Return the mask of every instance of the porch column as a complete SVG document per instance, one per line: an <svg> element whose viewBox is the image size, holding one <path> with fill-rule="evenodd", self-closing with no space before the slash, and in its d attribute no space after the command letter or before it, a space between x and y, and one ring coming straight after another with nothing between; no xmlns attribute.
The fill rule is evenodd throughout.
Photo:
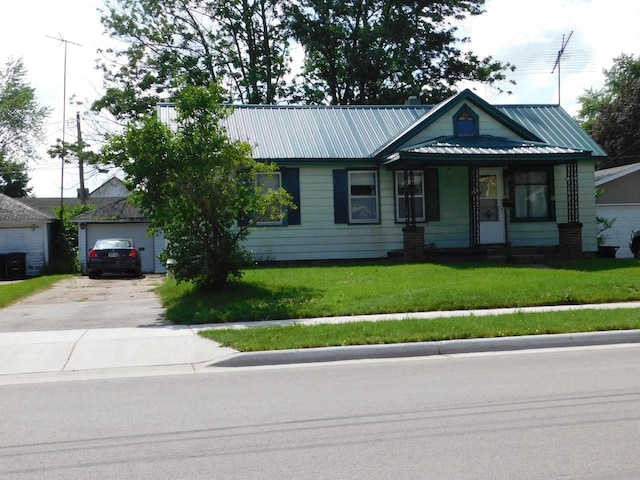
<svg viewBox="0 0 640 480"><path fill-rule="evenodd" d="M577 162L571 162L566 165L567 189L567 216L568 222L563 224L558 224L560 249L563 254L578 255L582 255L582 224L579 220L579 202Z"/></svg>
<svg viewBox="0 0 640 480"><path fill-rule="evenodd" d="M469 167L469 175L470 209L469 213L470 231L470 247L474 248L480 246L480 179L479 168L475 167Z"/></svg>
<svg viewBox="0 0 640 480"><path fill-rule="evenodd" d="M402 229L403 233L403 257L406 259L412 259L416 260L424 258L426 256L425 247L425 228L421 226L407 226Z"/></svg>

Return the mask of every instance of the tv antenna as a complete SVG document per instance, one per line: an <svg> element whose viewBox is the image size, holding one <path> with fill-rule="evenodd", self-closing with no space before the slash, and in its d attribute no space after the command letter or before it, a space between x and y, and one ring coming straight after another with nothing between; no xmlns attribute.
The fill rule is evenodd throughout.
<svg viewBox="0 0 640 480"><path fill-rule="evenodd" d="M44 35L48 38L60 41L64 46L63 80L63 109L62 113L63 117L62 128L62 140L61 163L60 212L60 221L63 222L64 202L63 203L64 191L64 171L66 147L65 146L66 108L66 100L67 55L67 48L69 44L77 46L83 46L80 44L64 39L60 33L58 37L55 37Z"/></svg>
<svg viewBox="0 0 640 480"><path fill-rule="evenodd" d="M557 67L558 85L558 106L561 102L561 61L564 54L567 46L574 32L572 30L569 35L565 39L565 33L563 36L561 47L557 54L554 66L551 73L554 73Z"/></svg>

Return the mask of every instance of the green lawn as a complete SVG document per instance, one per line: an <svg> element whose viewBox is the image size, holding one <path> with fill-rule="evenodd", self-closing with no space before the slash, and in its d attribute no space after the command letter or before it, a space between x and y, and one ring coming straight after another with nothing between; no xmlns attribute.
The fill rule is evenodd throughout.
<svg viewBox="0 0 640 480"><path fill-rule="evenodd" d="M58 281L69 276L70 275L51 275L47 276L36 277L22 281L0 281L0 308L5 307L23 298L39 291L45 290Z"/></svg>
<svg viewBox="0 0 640 480"><path fill-rule="evenodd" d="M335 346L383 344L513 336L633 329L640 329L640 312L636 309L618 309L614 310L581 310L561 312L523 313L489 316L476 316L419 320L405 320L335 324L275 326L257 328L204 330L200 335L241 351L256 351Z"/></svg>
<svg viewBox="0 0 640 480"><path fill-rule="evenodd" d="M567 304L580 304L640 300L640 261L594 259L557 264L553 268L476 264L403 264L387 262L375 262L354 265L298 266L260 267L246 271L243 279L222 292L196 292L190 284L176 284L170 278L159 290L170 320L177 323L191 324L305 318L365 314L394 313Z"/></svg>

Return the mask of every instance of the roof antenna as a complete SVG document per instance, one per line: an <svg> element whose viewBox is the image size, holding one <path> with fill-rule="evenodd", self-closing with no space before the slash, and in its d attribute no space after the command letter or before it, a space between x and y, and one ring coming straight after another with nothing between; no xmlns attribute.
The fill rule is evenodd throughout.
<svg viewBox="0 0 640 480"><path fill-rule="evenodd" d="M558 84L558 106L561 102L561 59L565 52L565 48L566 48L574 32L572 31L565 40L565 34L563 34L563 38L561 47L557 54L554 66L551 73L555 72L557 66Z"/></svg>
<svg viewBox="0 0 640 480"><path fill-rule="evenodd" d="M48 38L60 41L64 45L63 84L63 112L62 135L61 169L61 181L60 204L60 221L63 222L64 204L63 200L64 186L64 175L65 153L66 148L65 145L65 134L66 112L66 105L67 67L67 48L68 44L79 46L83 45L64 39L59 33L59 38L44 35Z"/></svg>

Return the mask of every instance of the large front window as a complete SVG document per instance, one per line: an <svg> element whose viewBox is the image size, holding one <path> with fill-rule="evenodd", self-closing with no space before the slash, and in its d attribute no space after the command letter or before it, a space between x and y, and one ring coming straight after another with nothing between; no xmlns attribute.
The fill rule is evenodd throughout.
<svg viewBox="0 0 640 480"><path fill-rule="evenodd" d="M348 179L349 203L349 221L353 223L366 223L375 222L379 220L378 209L378 198L377 175L377 171L349 171Z"/></svg>
<svg viewBox="0 0 640 480"><path fill-rule="evenodd" d="M515 207L514 216L516 220L550 220L552 215L551 210L551 188L552 190L550 170L537 170L535 171L526 171L514 172L514 193Z"/></svg>
<svg viewBox="0 0 640 480"><path fill-rule="evenodd" d="M409 172L399 171L395 171L395 181L397 221L405 221L408 215L407 208L407 201L411 202L411 191L413 191L413 195L416 221L425 221L425 199L424 176L423 171L414 171L411 176Z"/></svg>

